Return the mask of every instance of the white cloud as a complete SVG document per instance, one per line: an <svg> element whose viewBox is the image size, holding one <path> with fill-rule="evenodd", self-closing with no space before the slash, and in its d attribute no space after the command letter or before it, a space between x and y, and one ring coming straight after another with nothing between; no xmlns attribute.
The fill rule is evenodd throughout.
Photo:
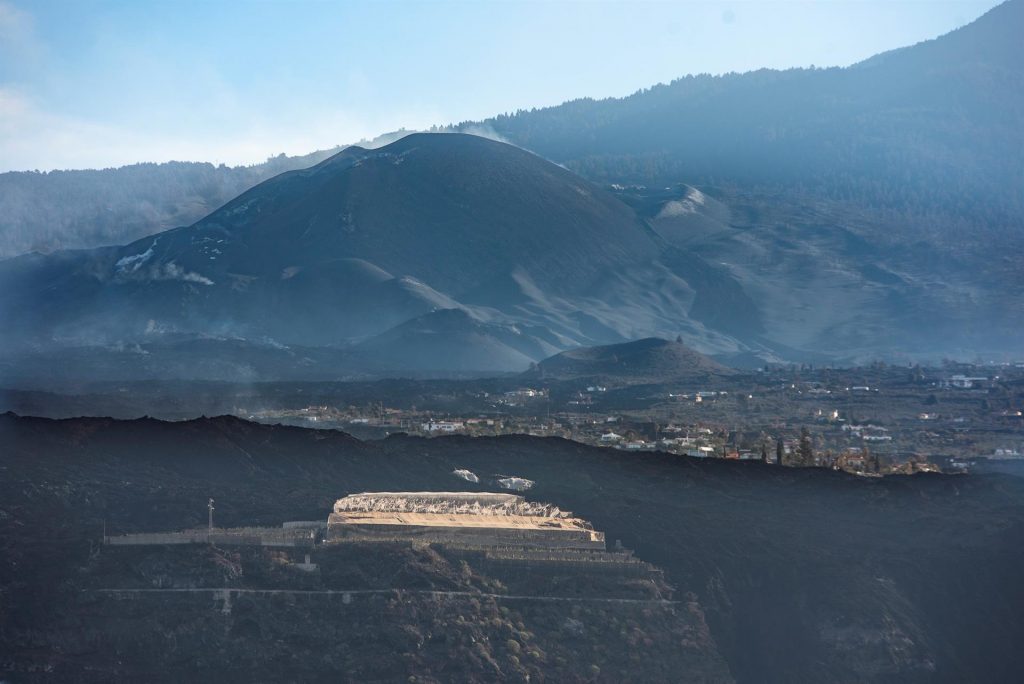
<svg viewBox="0 0 1024 684"><path fill-rule="evenodd" d="M425 128L446 118L438 109L413 105L383 114L358 108L324 105L330 99L315 94L307 98L296 92L268 101L263 93L241 89L222 74L217 64L199 59L180 67L157 59L143 47L124 40L107 42L118 71L101 77L87 69L78 81L67 76L69 66L40 38L33 15L6 0L0 0L0 171L101 168L145 162L200 161L236 165L257 163L279 153L296 155L368 139L399 128ZM356 68L350 72L343 88L350 101L362 104L372 101L373 81Z"/></svg>
<svg viewBox="0 0 1024 684"><path fill-rule="evenodd" d="M101 168L142 162L185 161L202 161L234 165L255 163L282 152L294 155L354 142L409 125L426 128L438 115L434 112L414 111L371 120L342 111L312 111L300 119L290 115L287 121L272 121L255 117L241 121L232 133L198 131L185 137L179 133L147 130L142 126L129 128L123 125L109 125L47 111L22 90L0 86L0 171L39 169Z"/></svg>
<svg viewBox="0 0 1024 684"><path fill-rule="evenodd" d="M123 145L125 134L113 128L48 113L42 110L24 93L14 89L0 87L0 171L39 168L72 168L90 158L94 160L117 157L116 147Z"/></svg>

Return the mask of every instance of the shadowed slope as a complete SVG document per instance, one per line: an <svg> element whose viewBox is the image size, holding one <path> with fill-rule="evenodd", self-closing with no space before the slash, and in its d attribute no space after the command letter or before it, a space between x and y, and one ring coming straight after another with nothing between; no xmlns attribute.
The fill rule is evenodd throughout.
<svg viewBox="0 0 1024 684"><path fill-rule="evenodd" d="M633 342L565 351L542 361L531 374L547 380L565 380L585 378L634 383L646 383L680 381L696 381L735 374L733 370L718 363L712 359L689 348L682 343L655 338L648 338Z"/></svg>

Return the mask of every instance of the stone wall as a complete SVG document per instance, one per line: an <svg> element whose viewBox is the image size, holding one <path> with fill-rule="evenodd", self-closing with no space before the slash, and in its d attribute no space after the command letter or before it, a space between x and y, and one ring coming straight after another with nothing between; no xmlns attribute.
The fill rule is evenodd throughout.
<svg viewBox="0 0 1024 684"><path fill-rule="evenodd" d="M105 537L104 543L111 545L156 545L201 544L266 546L297 547L313 547L317 539L316 531L302 528L252 527L254 528L215 528L212 532L206 529L197 529L174 532L145 533L129 534Z"/></svg>
<svg viewBox="0 0 1024 684"><path fill-rule="evenodd" d="M404 540L426 543L441 543L456 546L522 546L542 548L572 548L605 550L604 533L575 529L535 529L390 525L333 524L328 527L327 542L357 541Z"/></svg>

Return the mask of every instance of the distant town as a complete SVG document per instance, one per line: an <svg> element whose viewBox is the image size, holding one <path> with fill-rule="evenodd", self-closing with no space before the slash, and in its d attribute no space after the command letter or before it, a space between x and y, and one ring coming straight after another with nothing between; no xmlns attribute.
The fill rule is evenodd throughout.
<svg viewBox="0 0 1024 684"><path fill-rule="evenodd" d="M415 406L400 396L361 405L319 404L288 408L236 408L235 414L254 421L343 430L365 438L379 438L400 432L425 436L518 434L569 439L585 444L631 452L659 451L691 457L763 462L781 466L829 468L867 476L929 472L967 472L981 465L1024 462L1024 364L981 365L948 363L938 368L877 364L864 368L842 369L801 366L771 367L725 380L716 377L706 386L677 386L669 384L615 386L611 383L563 381L485 391L470 380L423 395Z"/></svg>

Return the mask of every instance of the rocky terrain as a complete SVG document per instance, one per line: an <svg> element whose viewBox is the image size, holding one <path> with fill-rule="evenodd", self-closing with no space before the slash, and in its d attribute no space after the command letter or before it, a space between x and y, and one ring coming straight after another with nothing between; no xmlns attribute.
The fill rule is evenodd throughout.
<svg viewBox="0 0 1024 684"><path fill-rule="evenodd" d="M308 680L441 682L446 681L671 681L682 671L694 682L733 682L711 638L698 603L692 595L670 604L655 584L638 580L567 575L549 567L537 567L507 576L439 547L412 548L402 544L346 544L314 552L314 571L298 568L294 552L254 547L106 547L83 566L75 581L80 593L69 598L55 624L47 626L46 635L62 652L47 662L53 676L101 681L110 678L161 678L161 672L203 681L224 678L234 681ZM0 666L23 674L33 661L18 657ZM543 600L548 595L567 597L564 586L579 589L582 600Z"/></svg>
<svg viewBox="0 0 1024 684"><path fill-rule="evenodd" d="M486 439L394 437L365 443L338 432L258 425L227 417L170 423L148 420L76 419L57 421L4 415L0 421L2 583L4 668L25 678L29 667L97 668L98 678L117 669L95 646L114 643L128 664L167 640L121 622L152 614L152 606L181 609L184 622L158 620L154 629L165 636L183 623L179 637L203 663L224 662L220 650L265 664L253 644L295 643L305 655L330 632L349 624L387 637L415 665L420 641L446 623L453 631L443 653L477 653L461 662L468 677L494 678L490 657L511 677L506 624L534 635L544 657L516 655L524 671L558 680L567 673L584 678L591 664L601 667L600 681L687 679L638 664L624 676L617 658L599 662L558 646L564 618L606 626L587 635L586 646L624 654L632 632L630 613L548 614L538 618L484 601L459 613L470 625L453 627L457 614L381 599L376 623L342 623L314 606L308 629L301 620L275 621L304 603L247 600L227 618L217 616L213 596L203 596L178 603L89 599L78 613L83 589L117 581L131 587L221 582L236 562L246 569L237 585L258 587L275 566L271 555L223 562L208 556L114 556L97 547L104 524L111 533L185 528L205 524L207 497L213 496L220 525L277 525L289 519L323 519L338 496L359 491L480 489L450 474L455 468L534 479L529 497L571 510L665 571L665 581L690 610L647 616L653 625L699 626L697 612L708 626L703 642L672 657L691 659L684 672L715 673L718 655L739 682L1015 681L1024 670L1014 645L1022 636L1015 609L1024 599L1017 577L1024 563L1019 543L1024 527L1023 480L1002 476L900 476L874 480L825 471L777 468L756 462L703 461L664 454L632 454L596 449L556 439L512 437ZM496 579L480 572L464 575L450 560L399 558L388 563L414 586L480 588ZM296 672L325 671L339 662L379 679L398 672L377 670L375 652L343 638L322 667L304 660ZM105 625L85 641L63 641L70 626ZM169 668L190 667L175 650L160 656ZM220 634L206 647L197 637L209 628ZM642 648L667 649L669 643L643 632L653 641ZM397 637L402 624L415 628Z"/></svg>

